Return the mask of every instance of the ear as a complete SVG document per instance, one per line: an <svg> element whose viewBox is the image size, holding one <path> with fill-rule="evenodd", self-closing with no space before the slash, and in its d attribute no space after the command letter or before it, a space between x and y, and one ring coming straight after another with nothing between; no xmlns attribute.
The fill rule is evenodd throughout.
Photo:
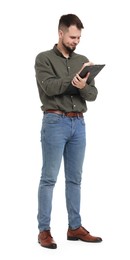
<svg viewBox="0 0 130 260"><path fill-rule="evenodd" d="M59 38L62 38L63 34L63 31L60 29L58 33L59 33Z"/></svg>

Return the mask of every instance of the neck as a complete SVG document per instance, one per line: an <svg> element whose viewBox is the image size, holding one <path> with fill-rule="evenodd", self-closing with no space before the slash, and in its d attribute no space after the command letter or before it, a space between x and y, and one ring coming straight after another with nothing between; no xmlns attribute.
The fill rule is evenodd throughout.
<svg viewBox="0 0 130 260"><path fill-rule="evenodd" d="M65 46L61 46L58 42L57 47L57 48L62 54L65 58L69 58L70 54L69 56L69 52L67 52L67 50L63 47Z"/></svg>

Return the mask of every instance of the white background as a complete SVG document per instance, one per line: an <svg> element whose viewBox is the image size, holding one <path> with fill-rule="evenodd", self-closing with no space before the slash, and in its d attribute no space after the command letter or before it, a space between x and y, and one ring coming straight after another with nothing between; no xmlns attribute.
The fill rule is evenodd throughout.
<svg viewBox="0 0 130 260"><path fill-rule="evenodd" d="M130 241L129 236L130 230L129 217L130 219L129 200L130 195L129 186L129 177L130 169L129 160L130 140L129 135L130 131L129 116L130 107L129 102L130 89L129 76L130 45L129 34L129 1L111 0L107 1L101 0L82 1L72 0L61 1L25 0L3 0L0 5L0 115L0 249L1 259L20 259L51 259L72 258L77 259L81 258L101 260L114 259L130 259L129 245ZM36 55L40 52L51 48L58 40L57 26L60 16L69 13L76 13L82 21L85 28L82 33L81 41L77 48L76 52L86 55L93 63L106 63L105 67L96 78L96 83L99 93L96 101L88 104L88 111L85 116L87 132L87 148L84 166L81 212L82 216L82 224L94 235L98 235L103 238L103 242L99 244L89 244L78 241L74 242L66 241L67 224L67 214L65 205L64 186L64 170L62 165L54 194L52 218L52 234L58 245L57 250L48 250L40 247L37 241L38 230L37 225L37 192L41 171L41 155L40 134L42 115L40 108L41 104L39 98L35 78L34 64Z"/></svg>

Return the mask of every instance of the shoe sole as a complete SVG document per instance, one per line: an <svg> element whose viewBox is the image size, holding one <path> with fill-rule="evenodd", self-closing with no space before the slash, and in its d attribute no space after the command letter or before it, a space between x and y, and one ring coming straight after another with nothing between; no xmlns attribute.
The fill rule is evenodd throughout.
<svg viewBox="0 0 130 260"><path fill-rule="evenodd" d="M97 243L102 242L102 240L90 241L84 240L80 238L74 237L69 237L68 235L67 240L74 241L80 240L84 242L86 242L90 243L88 242L93 243Z"/></svg>
<svg viewBox="0 0 130 260"><path fill-rule="evenodd" d="M37 242L43 247L50 249L56 249L57 247L57 245L55 244L49 245L51 246L45 246L40 243L40 241Z"/></svg>

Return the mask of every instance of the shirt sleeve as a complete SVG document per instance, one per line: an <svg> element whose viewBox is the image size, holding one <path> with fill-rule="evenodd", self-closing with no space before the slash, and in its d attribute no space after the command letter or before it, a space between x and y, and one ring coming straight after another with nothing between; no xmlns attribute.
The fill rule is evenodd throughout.
<svg viewBox="0 0 130 260"><path fill-rule="evenodd" d="M47 96L51 96L60 95L67 91L69 85L74 75L63 77L62 78L57 75L56 74L54 69L53 66L51 66L50 62L46 56L42 57L40 56L42 55L38 55L36 58L35 65L36 76L37 84L40 86Z"/></svg>
<svg viewBox="0 0 130 260"><path fill-rule="evenodd" d="M97 97L98 93L98 91L96 87L95 86L95 82L94 80L90 83L92 84L86 84L86 86L82 89L79 90L80 94L80 95L84 100L89 101L95 101Z"/></svg>

